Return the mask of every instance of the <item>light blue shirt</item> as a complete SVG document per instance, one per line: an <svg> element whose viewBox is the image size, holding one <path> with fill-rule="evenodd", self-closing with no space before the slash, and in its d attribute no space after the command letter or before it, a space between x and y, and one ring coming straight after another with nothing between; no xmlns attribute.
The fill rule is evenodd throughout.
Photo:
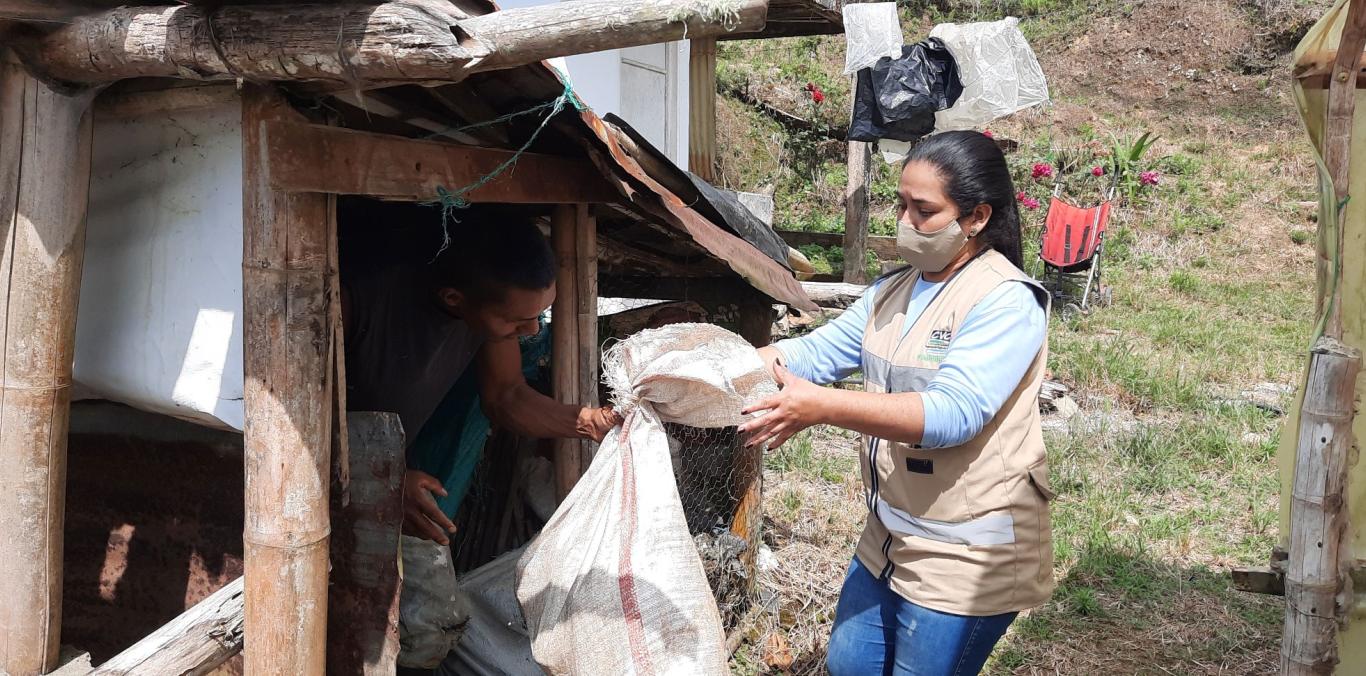
<svg viewBox="0 0 1366 676"><path fill-rule="evenodd" d="M922 393L925 422L921 447L936 448L957 446L975 437L999 410L1019 384L1044 342L1048 319L1033 290L1024 283L1008 282L991 291L969 312L954 335L937 373ZM835 382L861 368L863 335L880 281L869 288L862 297L835 320L800 338L784 340L775 344L792 374L820 384ZM912 291L903 328L903 337L945 284L920 280Z"/></svg>

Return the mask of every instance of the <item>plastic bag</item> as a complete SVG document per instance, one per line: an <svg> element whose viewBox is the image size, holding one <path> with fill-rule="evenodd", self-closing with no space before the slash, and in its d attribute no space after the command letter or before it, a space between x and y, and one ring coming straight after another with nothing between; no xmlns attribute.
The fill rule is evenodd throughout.
<svg viewBox="0 0 1366 676"><path fill-rule="evenodd" d="M778 391L754 348L735 334L710 324L676 324L641 332L612 347L602 358L604 378L613 390L614 405L625 417L622 425L607 435L589 468L518 563L517 593L532 640L533 655L548 674L665 674L719 676L729 673L720 617L680 502L665 421L701 428L729 427L742 423L741 409Z"/></svg>
<svg viewBox="0 0 1366 676"><path fill-rule="evenodd" d="M873 65L881 58L896 58L900 53L904 41L894 1L881 3L869 3L847 4L843 7L843 20L846 39L846 62L844 74L849 75Z"/></svg>
<svg viewBox="0 0 1366 676"><path fill-rule="evenodd" d="M872 142L881 139L912 141L931 133L935 128L936 112L953 106L963 91L954 58L939 40L931 39L901 48L898 59L880 59L872 68L859 71L849 133L849 140Z"/></svg>
<svg viewBox="0 0 1366 676"><path fill-rule="evenodd" d="M931 31L930 37L942 40L956 60L963 87L963 94L954 106L936 114L935 131L978 128L998 118L1049 100L1047 83L1036 57L1018 27L1019 20L1013 16L999 21L968 24L940 24Z"/></svg>
<svg viewBox="0 0 1366 676"><path fill-rule="evenodd" d="M399 617L400 650L397 663L405 668L435 669L459 641L469 619L468 601L457 585L449 547L424 539L403 535L400 540L403 584L401 590Z"/></svg>

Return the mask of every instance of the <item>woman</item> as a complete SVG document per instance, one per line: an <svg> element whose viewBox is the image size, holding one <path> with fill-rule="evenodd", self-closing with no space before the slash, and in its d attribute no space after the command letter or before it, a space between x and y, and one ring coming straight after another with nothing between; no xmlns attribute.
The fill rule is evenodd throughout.
<svg viewBox="0 0 1366 676"><path fill-rule="evenodd" d="M977 674L1018 611L1044 604L1053 588L1046 462L1036 398L1046 363L1047 293L1021 270L1021 226L1006 161L992 139L975 132L949 132L925 138L914 148L903 167L898 188L898 249L910 266L881 278L849 311L809 335L760 350L782 384L780 393L745 412L764 414L742 427L751 444L780 445L801 429L820 423L862 432L861 466L870 514L840 595L827 660L831 674ZM820 388L861 368L866 392Z"/></svg>

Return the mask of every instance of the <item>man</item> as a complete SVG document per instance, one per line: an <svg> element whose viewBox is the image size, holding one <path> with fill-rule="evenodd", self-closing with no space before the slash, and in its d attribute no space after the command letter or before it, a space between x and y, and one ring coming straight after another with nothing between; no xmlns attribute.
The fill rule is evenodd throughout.
<svg viewBox="0 0 1366 676"><path fill-rule="evenodd" d="M591 409L559 403L531 388L523 377L518 338L538 333L541 316L555 298L555 260L548 243L531 221L516 220L505 223L465 223L455 242L430 265L412 264L387 268L348 283L342 290L349 409L398 412L409 448L448 393L470 366L476 366L482 410L494 424L529 438L590 438L598 441L621 420L609 407ZM446 494L443 481L410 465L404 477L404 532L446 545L456 527L432 496Z"/></svg>

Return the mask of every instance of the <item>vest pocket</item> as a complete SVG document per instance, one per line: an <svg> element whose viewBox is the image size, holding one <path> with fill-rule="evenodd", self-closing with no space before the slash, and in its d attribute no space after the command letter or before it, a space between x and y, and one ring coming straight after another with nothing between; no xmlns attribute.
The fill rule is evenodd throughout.
<svg viewBox="0 0 1366 676"><path fill-rule="evenodd" d="M1045 500L1050 501L1056 498L1056 494L1051 488L1049 484L1048 469L1046 460L1041 460L1027 470L1031 482Z"/></svg>

